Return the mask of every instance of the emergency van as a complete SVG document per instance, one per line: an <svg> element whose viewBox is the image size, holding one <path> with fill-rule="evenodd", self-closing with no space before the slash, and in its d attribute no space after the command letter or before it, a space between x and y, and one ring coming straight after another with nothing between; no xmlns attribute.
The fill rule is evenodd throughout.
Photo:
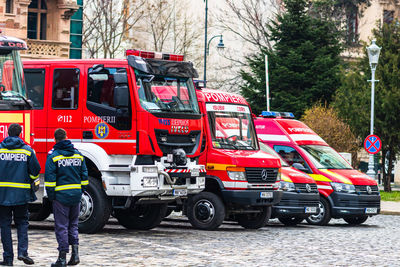
<svg viewBox="0 0 400 267"><path fill-rule="evenodd" d="M21 137L27 144L32 145L32 105L27 99L26 89L25 84L21 59L19 50L26 50L27 46L25 42L19 39L2 35L0 29L0 142L8 136L8 126L13 123L19 123L22 127Z"/></svg>
<svg viewBox="0 0 400 267"><path fill-rule="evenodd" d="M204 141L202 145L202 151L198 163L206 165L207 173L205 191L188 198L184 211L192 225L196 228L206 230L212 230L218 228L224 220L235 220L244 228L256 229L265 226L270 217L272 205L277 203L281 200L282 191L275 187L280 178L280 160L260 150L254 126L250 108L244 98L239 95L215 90L203 89L196 92L205 124Z"/></svg>
<svg viewBox="0 0 400 267"><path fill-rule="evenodd" d="M43 167L48 153L54 145L53 131L58 128L64 128L76 148L84 155L89 174L89 185L87 191L83 193L79 222L79 231L86 233L94 233L102 229L111 214L125 227L131 229L150 229L157 226L165 216L168 202L201 192L205 185L205 168L197 163L203 135L203 123L192 79L198 75L191 62L183 62L183 56L133 50L127 50L127 59L116 60L110 59L76 60L40 60L24 61L24 68L29 98L33 101L35 126L34 148ZM42 196L43 202L34 215L37 220L46 218L50 211L46 196Z"/></svg>
<svg viewBox="0 0 400 267"><path fill-rule="evenodd" d="M270 146L291 166L310 175L316 182L320 194L319 209L319 213L311 216L307 218L308 223L318 225L327 225L332 218L343 218L348 224L360 224L366 221L369 216L379 214L380 210L380 195L377 183L368 176L352 168L350 164L332 148L319 136L306 125L298 120L294 120L293 114L286 112L263 112L260 117L255 118L256 130L259 138L266 144Z"/></svg>
<svg viewBox="0 0 400 267"><path fill-rule="evenodd" d="M300 223L309 216L318 214L319 206L319 194L316 182L308 175L290 166L269 146L260 141L260 148L261 150L279 158L281 162L281 175L280 188L283 192L281 201L273 206L271 218L277 218L282 223L288 226L292 226Z"/></svg>

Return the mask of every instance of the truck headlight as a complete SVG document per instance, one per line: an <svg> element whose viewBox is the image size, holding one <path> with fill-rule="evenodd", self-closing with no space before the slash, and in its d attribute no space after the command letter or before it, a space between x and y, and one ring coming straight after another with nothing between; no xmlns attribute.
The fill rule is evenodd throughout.
<svg viewBox="0 0 400 267"><path fill-rule="evenodd" d="M144 177L143 180L143 187L157 187L158 185L158 177Z"/></svg>
<svg viewBox="0 0 400 267"><path fill-rule="evenodd" d="M281 190L286 191L295 191L295 186L293 182L290 182L282 181L281 180L280 185Z"/></svg>
<svg viewBox="0 0 400 267"><path fill-rule="evenodd" d="M146 173L158 173L158 168L156 167L142 167L143 172Z"/></svg>
<svg viewBox="0 0 400 267"><path fill-rule="evenodd" d="M228 167L227 169L227 173L230 179L233 180L237 180L246 181L246 178L245 169L240 167Z"/></svg>
<svg viewBox="0 0 400 267"><path fill-rule="evenodd" d="M335 192L350 193L355 193L355 186L351 184L338 183L332 182L330 183Z"/></svg>

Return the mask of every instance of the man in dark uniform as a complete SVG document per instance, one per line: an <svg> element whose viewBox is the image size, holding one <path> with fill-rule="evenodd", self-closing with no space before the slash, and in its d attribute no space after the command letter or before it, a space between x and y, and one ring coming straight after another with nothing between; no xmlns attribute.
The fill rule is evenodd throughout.
<svg viewBox="0 0 400 267"><path fill-rule="evenodd" d="M13 266L13 261L14 257L11 230L12 217L17 228L18 244L18 260L22 261L26 264L34 264L34 262L28 255L28 221L29 217L28 210L28 202L36 201L36 197L32 187L37 187L39 182L38 178L40 170L40 165L32 148L26 144L19 137L23 128L18 124L11 124L8 129L8 137L4 139L0 146L0 216L1 238L3 246L3 260L0 265Z"/></svg>
<svg viewBox="0 0 400 267"><path fill-rule="evenodd" d="M71 141L67 139L66 131L60 128L55 131L55 145L48 155L45 168L45 184L46 190L49 200L53 201L53 211L55 222L55 231L58 244L59 255L57 261L51 265L53 267L66 266L66 255L69 251L69 245L72 245L72 251L71 258L67 265L76 265L80 263L78 252L79 239L78 238L78 220L80 208L80 200L83 192L88 184L88 173L83 156L79 151L75 149Z"/></svg>

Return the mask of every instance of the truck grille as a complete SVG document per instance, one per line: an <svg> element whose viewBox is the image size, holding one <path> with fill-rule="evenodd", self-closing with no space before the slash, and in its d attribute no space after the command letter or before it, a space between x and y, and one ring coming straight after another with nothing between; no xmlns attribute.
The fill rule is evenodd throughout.
<svg viewBox="0 0 400 267"><path fill-rule="evenodd" d="M296 192L297 191L303 193L313 193L318 192L317 185L315 184L308 184L310 189L310 191L307 191L307 184L305 183L295 183Z"/></svg>
<svg viewBox="0 0 400 267"><path fill-rule="evenodd" d="M357 201L343 200L339 200L339 206L344 207L353 207L360 208L375 207L379 208L380 206L380 201Z"/></svg>
<svg viewBox="0 0 400 267"><path fill-rule="evenodd" d="M272 183L276 182L278 174L278 169L276 168L245 168L247 181L250 183Z"/></svg>
<svg viewBox="0 0 400 267"><path fill-rule="evenodd" d="M368 195L367 186L368 185L355 185L356 192L363 195ZM371 195L375 195L379 194L379 191L378 186L374 185L372 185L368 187L372 188L371 189Z"/></svg>
<svg viewBox="0 0 400 267"><path fill-rule="evenodd" d="M183 134L177 135L171 134L166 130L155 129L155 132L157 143L160 149L164 154L171 154L174 149L180 148L185 151L187 155L192 155L197 149L199 145L200 137L200 131L192 131L187 134Z"/></svg>
<svg viewBox="0 0 400 267"><path fill-rule="evenodd" d="M317 200L311 201L313 200L305 200L287 199L283 199L275 206L282 206L301 207L318 207L319 205L319 201Z"/></svg>

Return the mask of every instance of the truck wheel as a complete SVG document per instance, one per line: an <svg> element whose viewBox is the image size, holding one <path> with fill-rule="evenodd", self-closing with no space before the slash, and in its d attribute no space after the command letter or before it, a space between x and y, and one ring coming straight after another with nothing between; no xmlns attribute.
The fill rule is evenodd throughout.
<svg viewBox="0 0 400 267"><path fill-rule="evenodd" d="M34 209L34 210L29 212L29 220L32 221L42 221L48 218L49 216L52 212L52 204L47 198L43 198L43 203L41 204L39 209Z"/></svg>
<svg viewBox="0 0 400 267"><path fill-rule="evenodd" d="M219 227L222 223L225 217L225 206L220 197L213 193L209 192L202 192L190 197L187 202L187 216L192 226L198 229L205 230L214 230Z"/></svg>
<svg viewBox="0 0 400 267"><path fill-rule="evenodd" d="M306 218L307 222L312 225L327 225L331 219L331 214L330 205L327 199L323 198L325 197L320 196L319 207L319 213L315 215L310 215L310 216Z"/></svg>
<svg viewBox="0 0 400 267"><path fill-rule="evenodd" d="M271 216L272 206L267 206L269 207L262 207L262 208L261 212L257 213L241 214L237 215L238 224L247 229L258 229L265 226L268 222L268 221Z"/></svg>
<svg viewBox="0 0 400 267"><path fill-rule="evenodd" d="M368 218L368 216L367 216L359 215L361 216L347 217L343 218L348 224L353 225L358 225L364 223Z"/></svg>
<svg viewBox="0 0 400 267"><path fill-rule="evenodd" d="M305 219L302 217L281 217L283 218L278 218L279 221L283 224L287 226L293 226L298 224L302 222Z"/></svg>
<svg viewBox="0 0 400 267"><path fill-rule="evenodd" d="M119 223L127 229L148 230L158 226L161 222L165 215L167 211L167 204L148 204L146 205L138 205L131 209L118 209L114 210L114 215L117 219Z"/></svg>
<svg viewBox="0 0 400 267"><path fill-rule="evenodd" d="M83 192L80 204L79 225L79 232L84 233L92 234L97 232L103 229L104 225L107 223L111 213L111 204L101 185L100 181L92 177L89 177L89 185L87 186L87 190Z"/></svg>

